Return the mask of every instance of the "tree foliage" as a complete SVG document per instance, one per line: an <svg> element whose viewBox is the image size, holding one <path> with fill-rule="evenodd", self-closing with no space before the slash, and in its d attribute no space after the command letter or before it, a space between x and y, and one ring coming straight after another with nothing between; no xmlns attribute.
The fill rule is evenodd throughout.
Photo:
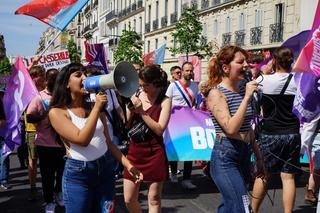
<svg viewBox="0 0 320 213"><path fill-rule="evenodd" d="M74 41L73 40L69 40L67 44L67 49L69 53L71 63L72 62L80 62L81 57L81 53L77 50L77 47Z"/></svg>
<svg viewBox="0 0 320 213"><path fill-rule="evenodd" d="M184 8L184 9L178 22L177 22L175 30L172 32L172 36L176 39L177 45L178 46L168 49L175 54L177 53L181 54L185 54L187 59L191 52L195 55L202 57L205 56L212 56L212 47L211 43L207 44L207 38L201 34L203 29L201 21L199 21L199 11L193 6L189 7Z"/></svg>
<svg viewBox="0 0 320 213"><path fill-rule="evenodd" d="M6 57L4 57L4 58L0 60L0 74L3 75L9 75L11 73L13 66L10 62L8 58Z"/></svg>
<svg viewBox="0 0 320 213"><path fill-rule="evenodd" d="M143 44L141 40L141 37L134 31L130 29L128 31L124 30L120 38L118 47L117 47L115 51L114 56L115 63L117 63L121 61L126 61L132 63L142 64Z"/></svg>

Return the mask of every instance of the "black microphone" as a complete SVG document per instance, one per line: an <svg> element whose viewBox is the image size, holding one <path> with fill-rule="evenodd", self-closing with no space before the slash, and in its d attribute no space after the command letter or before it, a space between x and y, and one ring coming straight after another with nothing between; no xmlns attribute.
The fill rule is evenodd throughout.
<svg viewBox="0 0 320 213"><path fill-rule="evenodd" d="M252 97L253 97L251 105L252 105L252 107L256 114L260 114L260 103L259 96L257 91L254 91ZM244 75L245 80L247 83L253 80L253 76L251 70L249 70L245 72Z"/></svg>

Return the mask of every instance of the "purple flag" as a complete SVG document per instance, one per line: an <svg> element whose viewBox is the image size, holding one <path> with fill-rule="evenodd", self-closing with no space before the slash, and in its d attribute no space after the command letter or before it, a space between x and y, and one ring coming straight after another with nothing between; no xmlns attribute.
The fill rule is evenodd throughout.
<svg viewBox="0 0 320 213"><path fill-rule="evenodd" d="M87 41L85 41L85 56L87 63L88 61L88 66L92 66L98 68L96 69L102 70L107 74L109 73L106 62L106 57L104 45L102 43L92 44L87 43Z"/></svg>
<svg viewBox="0 0 320 213"><path fill-rule="evenodd" d="M5 113L6 117L5 138L5 144L2 151L3 155L6 156L12 152L17 146L21 145L21 133L19 127L19 120L22 114L32 99L39 94L27 70L19 56L16 61L13 68L12 72L9 78L7 83L7 87L3 98L4 108Z"/></svg>
<svg viewBox="0 0 320 213"><path fill-rule="evenodd" d="M295 76L295 80L298 88L296 96L294 102L293 112L296 114L299 119L301 123L308 122L312 121L320 112L320 77L317 77L309 72L297 72Z"/></svg>

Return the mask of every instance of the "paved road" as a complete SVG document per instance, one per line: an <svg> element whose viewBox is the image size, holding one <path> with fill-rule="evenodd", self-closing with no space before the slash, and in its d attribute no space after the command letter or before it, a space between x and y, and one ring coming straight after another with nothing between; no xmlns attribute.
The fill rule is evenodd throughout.
<svg viewBox="0 0 320 213"><path fill-rule="evenodd" d="M192 178L194 183L198 186L197 190L192 192L183 190L180 185L167 182L164 187L162 203L162 208L164 213L202 213L215 212L215 210L219 204L220 197L218 191L212 182L207 177L203 176L201 171L195 167ZM10 182L13 187L9 190L4 192L0 192L0 213L36 213L43 212L42 207L40 176L38 172L38 181L37 186L39 190L39 196L37 201L32 203L27 201L28 193L28 178L26 169L22 170L19 169L18 161L16 155L11 155L11 165ZM296 213L311 213L316 212L316 208L305 204L303 199L304 195L304 186L307 179L307 175L302 175L298 180L296 204L294 211ZM274 205L272 206L270 201L266 198L262 206L261 211L262 213L267 212L278 213L282 213L281 195L280 184L279 180L275 179L270 187L276 189L275 192ZM123 202L122 181L118 180L116 187L116 213L126 213ZM140 196L143 212L147 212L147 193L146 186L143 186ZM60 208L55 212L59 213L63 213L64 209ZM274 190L270 189L269 192L270 196L273 197Z"/></svg>

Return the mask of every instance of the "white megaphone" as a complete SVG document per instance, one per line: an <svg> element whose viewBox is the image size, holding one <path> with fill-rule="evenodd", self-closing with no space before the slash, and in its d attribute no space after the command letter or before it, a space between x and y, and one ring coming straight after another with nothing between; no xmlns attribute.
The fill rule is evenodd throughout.
<svg viewBox="0 0 320 213"><path fill-rule="evenodd" d="M139 86L138 79L138 75L133 65L128 62L123 61L118 63L115 68L113 72L109 74L99 75L97 76L87 77L83 83L84 89L90 92L94 92L103 91L107 89L116 89L122 96L127 97L131 97L137 90Z"/></svg>

